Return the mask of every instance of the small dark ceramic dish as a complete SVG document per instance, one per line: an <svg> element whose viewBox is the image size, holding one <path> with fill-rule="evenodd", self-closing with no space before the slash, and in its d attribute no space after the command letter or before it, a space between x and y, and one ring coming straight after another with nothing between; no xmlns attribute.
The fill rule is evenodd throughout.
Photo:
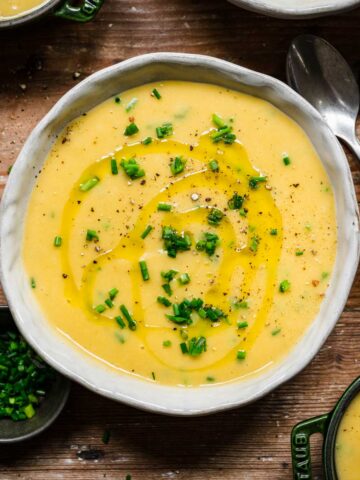
<svg viewBox="0 0 360 480"><path fill-rule="evenodd" d="M70 381L59 374L56 374L56 379L49 393L37 411L36 415L29 420L15 422L11 420L3 419L0 420L0 443L13 443L25 440L33 437L39 434L52 424L61 412L67 400L70 389ZM0 305L0 331L3 332L9 329L14 329L15 326L8 308Z"/></svg>
<svg viewBox="0 0 360 480"><path fill-rule="evenodd" d="M292 459L293 469L293 478L296 480L313 480L311 463L310 444L310 436L316 433L320 433L324 436L323 449L323 467L325 480L338 480L335 462L335 453L336 439L339 426L343 416L352 401L360 392L360 376L349 386L338 401L333 410L330 412L301 422L294 427L291 436Z"/></svg>
<svg viewBox="0 0 360 480"><path fill-rule="evenodd" d="M29 23L38 20L46 15L52 14L57 17L84 23L92 20L96 15L100 9L104 1L105 0L82 0L76 4L70 0L48 0L38 7L12 17L8 17L0 18L0 29L14 27Z"/></svg>

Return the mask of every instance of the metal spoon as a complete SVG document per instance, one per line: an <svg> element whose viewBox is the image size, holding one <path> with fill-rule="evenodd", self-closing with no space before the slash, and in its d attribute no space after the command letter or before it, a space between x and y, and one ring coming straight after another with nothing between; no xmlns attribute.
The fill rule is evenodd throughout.
<svg viewBox="0 0 360 480"><path fill-rule="evenodd" d="M286 67L288 84L313 105L321 114L335 135L344 141L351 149L360 161L360 143L356 136L355 127L356 120L359 110L359 88L353 73L347 62L335 48L323 39L312 35L301 35L292 41L288 54Z"/></svg>

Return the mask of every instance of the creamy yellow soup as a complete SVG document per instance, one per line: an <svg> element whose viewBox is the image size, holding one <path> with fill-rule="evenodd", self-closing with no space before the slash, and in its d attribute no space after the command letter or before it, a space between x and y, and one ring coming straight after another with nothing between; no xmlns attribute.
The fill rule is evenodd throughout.
<svg viewBox="0 0 360 480"><path fill-rule="evenodd" d="M50 0L0 0L0 17L10 17L20 15L26 12L42 5L48 2Z"/></svg>
<svg viewBox="0 0 360 480"><path fill-rule="evenodd" d="M359 480L360 470L360 395L357 395L353 401L351 402L342 419L337 433L335 457L337 475L339 480Z"/></svg>
<svg viewBox="0 0 360 480"><path fill-rule="evenodd" d="M312 144L299 126L271 104L258 98L212 85L184 82L166 81L129 90L99 105L74 121L62 132L51 150L39 176L29 204L23 243L24 260L34 294L49 321L68 342L109 367L162 384L194 386L227 382L256 374L270 368L293 348L316 315L325 294L336 254L336 225L333 195L329 181Z"/></svg>

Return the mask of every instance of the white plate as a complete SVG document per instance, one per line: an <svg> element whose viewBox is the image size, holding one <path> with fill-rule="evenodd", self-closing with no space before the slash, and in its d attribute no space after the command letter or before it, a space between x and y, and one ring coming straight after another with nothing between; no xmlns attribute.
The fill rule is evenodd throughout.
<svg viewBox="0 0 360 480"><path fill-rule="evenodd" d="M137 407L162 413L184 415L204 414L247 404L259 398L294 376L307 365L318 351L334 327L341 314L349 293L357 267L359 255L359 228L357 204L348 163L340 144L314 108L286 85L275 79L218 59L197 55L157 53L131 59L97 72L76 86L63 96L31 133L13 168L1 202L0 215L0 270L2 284L17 325L27 340L47 362L64 374L98 393ZM333 186L336 203L338 230L338 251L330 286L319 313L297 345L283 361L259 376L219 386L215 385L202 388L184 388L156 385L106 368L65 341L43 315L32 293L21 255L24 224L28 202L35 183L34 173L40 170L57 134L72 120L106 99L120 92L145 83L170 79L206 82L241 91L268 100L296 121L305 131L314 144Z"/></svg>

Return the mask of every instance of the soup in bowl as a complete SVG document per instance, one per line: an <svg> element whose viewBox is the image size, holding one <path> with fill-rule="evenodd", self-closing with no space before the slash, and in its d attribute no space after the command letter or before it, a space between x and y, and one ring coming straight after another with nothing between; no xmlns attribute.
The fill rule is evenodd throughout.
<svg viewBox="0 0 360 480"><path fill-rule="evenodd" d="M2 254L9 237L3 232L17 220L10 214L11 184L22 164L27 170L35 165L28 161L37 152L42 152L21 210L22 225L17 234L16 251L19 270L8 272L2 255L4 285L20 281L22 294L30 301L26 306L10 301L21 329L23 319L18 306L32 312L37 328L26 332L42 353L64 371L101 392L142 407L170 413L202 413L245 403L261 395L299 370L319 348L337 319L350 287L353 270L344 282L338 282L344 271L338 267L339 254L345 264L357 258L356 208L347 166L339 146L313 109L288 88L269 78L210 58L166 55L144 56L93 76L71 92L53 111L52 138L29 143L31 150L14 166L3 202ZM331 154L318 150L309 134L315 124L319 142L331 146ZM311 120L300 125L294 114L294 105ZM281 101L275 102L268 93L281 91ZM198 82L190 81L194 66L199 72ZM36 135L47 135L41 124ZM335 209L343 208L341 219ZM55 350L47 345L50 338ZM331 301L336 291L336 305Z"/></svg>

